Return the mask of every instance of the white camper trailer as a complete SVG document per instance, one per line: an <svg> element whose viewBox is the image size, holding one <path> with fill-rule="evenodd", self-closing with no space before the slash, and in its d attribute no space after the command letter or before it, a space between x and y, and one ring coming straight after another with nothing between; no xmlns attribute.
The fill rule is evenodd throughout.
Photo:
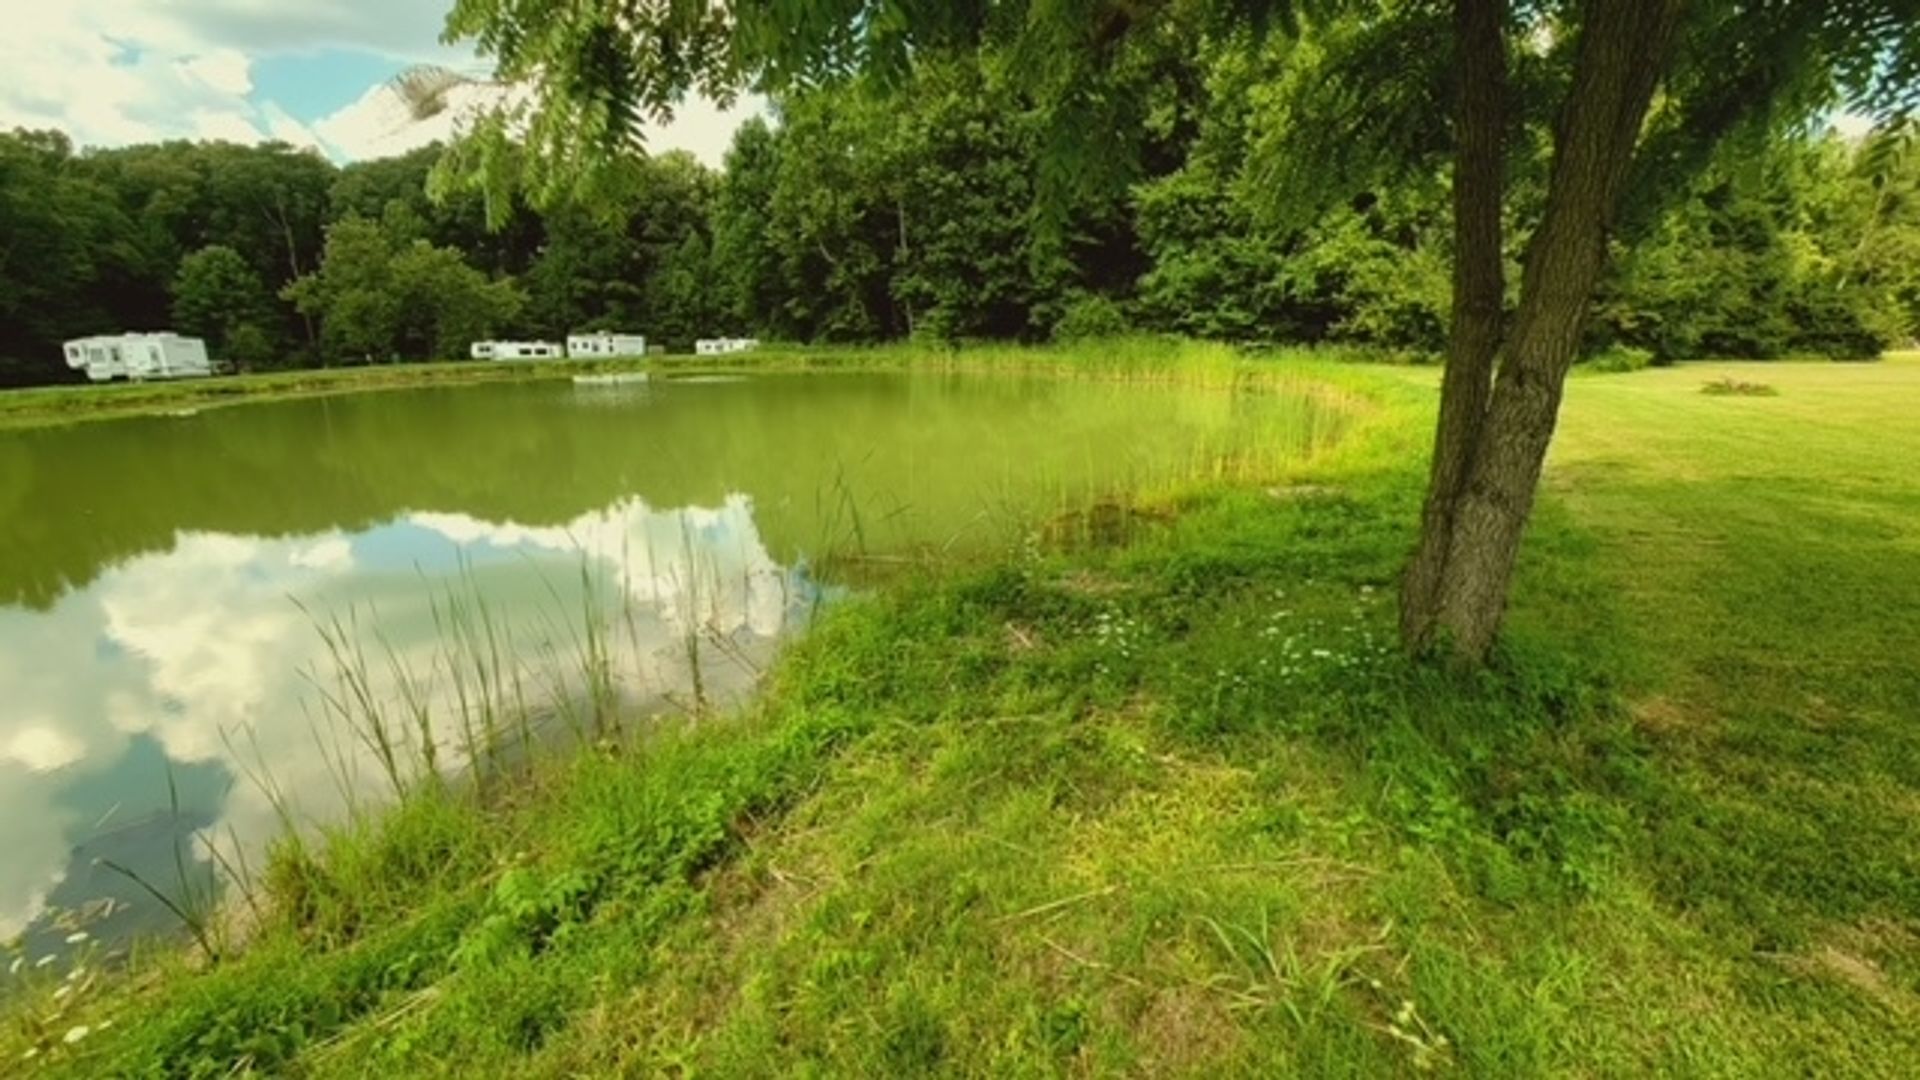
<svg viewBox="0 0 1920 1080"><path fill-rule="evenodd" d="M68 367L85 371L90 381L103 382L118 378L137 380L187 378L209 376L214 373L203 340L167 332L103 335L71 340L63 345Z"/></svg>
<svg viewBox="0 0 1920 1080"><path fill-rule="evenodd" d="M700 355L720 355L748 351L755 348L760 344L758 339L742 338L718 338L696 340L696 353Z"/></svg>
<svg viewBox="0 0 1920 1080"><path fill-rule="evenodd" d="M563 358L566 354L563 346L554 342L483 341L471 343L470 354L474 359L486 359L503 361L510 360Z"/></svg>
<svg viewBox="0 0 1920 1080"><path fill-rule="evenodd" d="M567 355L571 358L599 358L643 356L647 353L647 343L644 335L607 332L589 333L570 335L567 340Z"/></svg>

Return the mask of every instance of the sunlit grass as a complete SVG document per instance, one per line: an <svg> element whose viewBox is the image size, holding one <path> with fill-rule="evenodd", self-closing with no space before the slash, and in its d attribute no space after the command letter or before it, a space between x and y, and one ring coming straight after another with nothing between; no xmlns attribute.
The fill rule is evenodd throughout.
<svg viewBox="0 0 1920 1080"><path fill-rule="evenodd" d="M1902 1075L1920 1055L1920 835L1911 827L1920 758L1920 472L1920 364L1690 366L1576 381L1496 670L1471 678L1408 665L1391 646L1394 578L1411 538L1434 399L1434 373L1292 360L1193 377L1311 379L1358 400L1343 441L1273 476L1205 476L1107 504L1070 503L1002 559L944 574L901 574L882 592L836 606L772 668L754 705L637 727L573 755L536 755L488 797L462 785L412 784L399 804L278 856L262 875L266 914L250 943L208 974L190 974L176 953L145 960L39 1029L9 1028L0 1050L79 1075L257 1072L311 1075L1062 1075L1389 1075L1429 1069L1475 1075ZM1701 381L1726 375L1774 385L1773 397L1702 395ZM850 544L868 527L849 510L832 531ZM591 668L612 644L565 652ZM471 685L502 685L485 659Z"/></svg>

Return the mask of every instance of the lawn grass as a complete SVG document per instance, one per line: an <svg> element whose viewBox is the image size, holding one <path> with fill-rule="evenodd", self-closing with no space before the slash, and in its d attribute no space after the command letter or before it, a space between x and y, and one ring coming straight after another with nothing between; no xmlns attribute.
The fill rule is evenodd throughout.
<svg viewBox="0 0 1920 1080"><path fill-rule="evenodd" d="M1437 382L1430 370L1208 362L1209 378L1322 380L1366 401L1345 445L1267 484L1152 491L1134 534L903 582L837 609L788 653L749 712L536 762L504 798L428 786L390 814L280 853L268 878L271 913L248 946L207 973L164 950L120 978L14 1011L0 1053L70 1075L1232 1075L1907 1075L1920 1050L1920 471L1920 358L1871 365L1697 365L1575 380L1520 574L1510 631L1491 673L1464 675L1409 664L1390 648L1394 579L1411 537ZM1728 375L1773 386L1774 396L1702 394L1702 383Z"/></svg>

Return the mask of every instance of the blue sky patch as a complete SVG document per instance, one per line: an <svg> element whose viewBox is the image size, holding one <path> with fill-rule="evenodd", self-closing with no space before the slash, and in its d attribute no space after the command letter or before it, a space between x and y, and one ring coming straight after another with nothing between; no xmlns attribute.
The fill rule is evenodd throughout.
<svg viewBox="0 0 1920 1080"><path fill-rule="evenodd" d="M325 49L313 53L268 55L257 59L252 68L253 90L249 97L255 105L273 101L298 120L310 124L358 100L370 87L390 80L408 65L393 58L355 50Z"/></svg>

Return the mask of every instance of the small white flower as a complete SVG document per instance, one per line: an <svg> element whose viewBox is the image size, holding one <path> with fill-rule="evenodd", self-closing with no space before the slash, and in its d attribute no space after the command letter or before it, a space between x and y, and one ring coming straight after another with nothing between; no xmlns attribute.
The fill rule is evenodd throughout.
<svg viewBox="0 0 1920 1080"><path fill-rule="evenodd" d="M16 957L12 962L8 969L9 975L17 975L24 965L24 958L20 957Z"/></svg>
<svg viewBox="0 0 1920 1080"><path fill-rule="evenodd" d="M86 1025L76 1025L68 1030L63 1037L63 1043L70 1045L75 1044L83 1040L91 1033L91 1029Z"/></svg>
<svg viewBox="0 0 1920 1080"><path fill-rule="evenodd" d="M35 969L44 968L52 964L56 958L50 954L42 957L37 960L34 965Z"/></svg>
<svg viewBox="0 0 1920 1080"><path fill-rule="evenodd" d="M89 940L90 936L86 931L82 930L68 935L64 942L69 945L76 945L81 944Z"/></svg>

